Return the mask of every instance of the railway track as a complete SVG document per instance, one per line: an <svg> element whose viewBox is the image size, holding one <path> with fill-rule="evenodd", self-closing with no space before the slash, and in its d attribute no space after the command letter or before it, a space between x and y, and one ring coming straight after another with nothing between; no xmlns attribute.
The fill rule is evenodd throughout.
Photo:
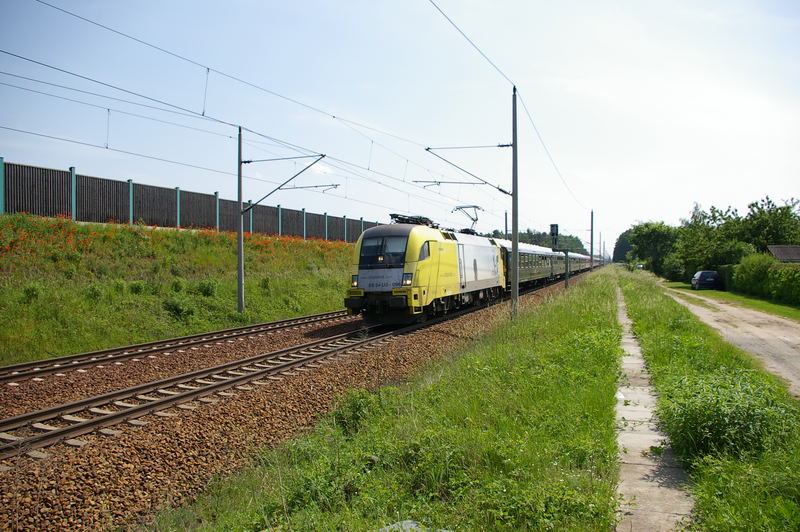
<svg viewBox="0 0 800 532"><path fill-rule="evenodd" d="M391 331L375 333L384 326L377 325L311 342L128 388L0 420L0 461L26 454L34 458L47 458L48 454L38 450L62 441L73 446L82 446L87 442L77 439L81 436L98 431L102 434L115 435L122 431L110 428L126 422L132 425L145 425L141 417L152 414L170 417L178 414L166 410L174 409L193 410L201 403L212 403L218 400L214 395L221 397L231 394L230 389L245 391L318 367L327 360L348 352L378 346L395 336L403 335L473 312L477 308L471 307L444 316ZM201 335L207 339L196 342L210 341L209 335ZM0 464L0 471L9 468Z"/></svg>
<svg viewBox="0 0 800 532"><path fill-rule="evenodd" d="M343 310L277 321L210 332L110 349L29 362L0 367L0 384L16 384L22 380L94 366L109 364L120 364L124 361L149 356L166 351L185 348L208 343L267 332L300 325L344 318L349 314Z"/></svg>
<svg viewBox="0 0 800 532"><path fill-rule="evenodd" d="M171 416L176 414L163 411L174 408L192 410L197 407L196 402L217 402L211 395L218 394L223 396L232 388L243 391L316 367L324 360L357 349L381 344L391 337L407 333L433 323L429 322L393 331L374 334L382 326L375 326L284 349L93 397L0 420L0 460L24 454L37 458L46 458L47 454L36 450L63 441L74 446L81 446L86 443L76 438L97 431L111 436L120 432L109 427L126 422L137 426L147 423L137 419L148 414Z"/></svg>

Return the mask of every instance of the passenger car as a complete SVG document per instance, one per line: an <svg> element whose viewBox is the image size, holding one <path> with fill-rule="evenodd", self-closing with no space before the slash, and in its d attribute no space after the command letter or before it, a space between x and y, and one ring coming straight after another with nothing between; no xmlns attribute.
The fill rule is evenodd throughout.
<svg viewBox="0 0 800 532"><path fill-rule="evenodd" d="M691 289L697 290L705 288L714 289L723 289L720 274L716 271L706 270L702 270L695 273L691 280Z"/></svg>

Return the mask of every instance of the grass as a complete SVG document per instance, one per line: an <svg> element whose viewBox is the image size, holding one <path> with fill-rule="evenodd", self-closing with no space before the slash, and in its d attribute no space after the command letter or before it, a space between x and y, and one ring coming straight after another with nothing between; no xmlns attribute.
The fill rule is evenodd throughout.
<svg viewBox="0 0 800 532"><path fill-rule="evenodd" d="M93 350L295 316L340 309L346 286L346 267L350 260L352 244L246 234L246 268L245 273L246 313L236 313L236 235L209 230L195 231L157 230L151 227L108 224L77 224L65 218L45 218L21 214L0 215L0 348L0 365Z"/></svg>
<svg viewBox="0 0 800 532"><path fill-rule="evenodd" d="M252 467L231 478L217 480L192 504L161 515L152 526L159 530L374 530L408 518L430 528L478 530L608 530L614 527L618 468L614 408L621 350L613 282L605 274L593 276L457 354L435 364L409 385L381 389L374 393L356 389L342 399L338 408L308 435L262 453Z"/></svg>
<svg viewBox="0 0 800 532"><path fill-rule="evenodd" d="M668 297L652 275L642 272L618 272L634 328L659 395L657 411L661 424L679 455L688 467L696 500L693 528L706 530L800 530L800 407L777 378L765 372L752 356L723 341L717 333L699 321L685 308Z"/></svg>
<svg viewBox="0 0 800 532"><path fill-rule="evenodd" d="M702 290L700 295L714 299L731 303L755 310L757 310L790 319L800 322L800 308L791 305L779 303L754 296L741 294L727 291L711 290ZM682 291L693 292L689 283L680 282L664 281L664 286Z"/></svg>

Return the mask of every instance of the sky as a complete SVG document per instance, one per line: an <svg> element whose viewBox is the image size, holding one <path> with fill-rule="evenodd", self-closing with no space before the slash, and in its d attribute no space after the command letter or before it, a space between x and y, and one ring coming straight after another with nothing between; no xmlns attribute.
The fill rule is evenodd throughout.
<svg viewBox="0 0 800 532"><path fill-rule="evenodd" d="M518 89L520 228L547 231L552 222L589 244L590 211L594 211L596 249L601 235L609 255L618 235L635 223L660 220L676 226L694 206L746 209L748 204L768 195L778 203L800 194L800 3L792 1L643 1L435 0L437 5L487 57L482 56L428 0L269 1L125 0L0 0L0 156L8 162L63 169L74 165L79 173L237 198L237 130L242 125L244 160L327 155L286 187L270 195L263 203L385 223L391 212L426 216L446 227L470 227L471 221L455 207L478 205L476 231L503 230L506 211L511 225L511 198L497 189L511 190L512 149L495 147L433 151L490 184L457 184L479 181L426 151L426 147L494 146L511 142L512 82ZM245 164L244 199L258 200L315 159L309 158ZM98 23L163 50L114 33L73 15Z"/></svg>

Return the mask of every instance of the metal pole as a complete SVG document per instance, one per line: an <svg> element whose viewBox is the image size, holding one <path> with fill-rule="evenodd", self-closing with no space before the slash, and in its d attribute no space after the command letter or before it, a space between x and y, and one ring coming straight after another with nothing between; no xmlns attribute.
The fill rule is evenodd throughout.
<svg viewBox="0 0 800 532"><path fill-rule="evenodd" d="M0 214L4 214L6 212L5 207L5 175L4 158L0 156Z"/></svg>
<svg viewBox="0 0 800 532"><path fill-rule="evenodd" d="M344 241L347 242L347 219L346 214L343 218L344 236Z"/></svg>
<svg viewBox="0 0 800 532"><path fill-rule="evenodd" d="M242 164L242 129L239 125L238 132L238 149L237 172L238 187L237 194L238 215L237 226L238 233L237 237L237 270L238 274L237 289L238 303L237 308L240 313L244 312L245 307L244 294L244 261L243 216Z"/></svg>
<svg viewBox="0 0 800 532"><path fill-rule="evenodd" d="M504 237L507 241L509 236L508 231L508 213L506 209L505 214L505 224Z"/></svg>
<svg viewBox="0 0 800 532"><path fill-rule="evenodd" d="M176 220L176 228L181 228L181 196L179 187L175 187L176 193L176 213L177 211Z"/></svg>
<svg viewBox="0 0 800 532"><path fill-rule="evenodd" d="M361 233L365 232L364 231L364 220L362 216L360 219L361 229Z"/></svg>
<svg viewBox="0 0 800 532"><path fill-rule="evenodd" d="M70 173L71 191L71 217L74 222L77 218L76 217L77 205L77 187L75 167L74 166L69 168Z"/></svg>
<svg viewBox="0 0 800 532"><path fill-rule="evenodd" d="M328 238L328 216L326 211L324 214L324 229L325 239L327 242Z"/></svg>
<svg viewBox="0 0 800 532"><path fill-rule="evenodd" d="M129 187L128 186L129 196L129 224L133 226L134 220L134 188L132 178L127 180Z"/></svg>
<svg viewBox="0 0 800 532"><path fill-rule="evenodd" d="M249 233L253 234L253 217L252 200L248 200L249 223Z"/></svg>
<svg viewBox="0 0 800 532"><path fill-rule="evenodd" d="M518 185L518 152L517 131L516 108L516 88L514 85L512 95L512 254L511 277L512 301L512 319L516 317L519 311L519 245L518 222L518 198L519 194Z"/></svg>
<svg viewBox="0 0 800 532"><path fill-rule="evenodd" d="M591 210L590 221L590 269L594 267L594 257L593 236L593 229L594 223L593 210Z"/></svg>
<svg viewBox="0 0 800 532"><path fill-rule="evenodd" d="M278 229L278 235L281 236L282 234L282 212L281 205L279 204L277 205Z"/></svg>
<svg viewBox="0 0 800 532"><path fill-rule="evenodd" d="M220 229L220 207L219 192L215 190L214 194L215 198L215 226L217 231L221 230Z"/></svg>
<svg viewBox="0 0 800 532"><path fill-rule="evenodd" d="M303 229L303 239L306 240L307 238L307 232L306 215L306 211L304 207L300 210L302 211Z"/></svg>

